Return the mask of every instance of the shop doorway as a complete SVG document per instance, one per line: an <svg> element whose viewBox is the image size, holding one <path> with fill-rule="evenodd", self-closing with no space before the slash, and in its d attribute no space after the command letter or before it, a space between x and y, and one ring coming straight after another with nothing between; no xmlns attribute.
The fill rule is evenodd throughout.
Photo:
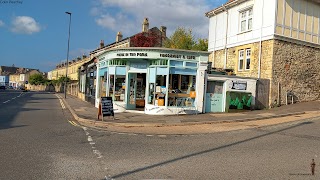
<svg viewBox="0 0 320 180"><path fill-rule="evenodd" d="M206 101L206 105L205 112L223 112L223 86L224 82L214 81L208 81L207 84Z"/></svg>
<svg viewBox="0 0 320 180"><path fill-rule="evenodd" d="M127 99L128 99L127 105L127 109L130 110L137 110L144 111L145 104L146 78L146 73L129 73L128 76L129 81L128 82L128 91L127 95L128 95Z"/></svg>

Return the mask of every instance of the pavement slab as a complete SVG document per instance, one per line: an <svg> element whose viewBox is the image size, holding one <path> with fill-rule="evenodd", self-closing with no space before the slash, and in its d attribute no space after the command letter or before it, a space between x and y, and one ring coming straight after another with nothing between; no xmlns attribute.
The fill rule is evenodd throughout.
<svg viewBox="0 0 320 180"><path fill-rule="evenodd" d="M148 115L140 113L127 112L115 114L115 119L106 117L105 116L104 121L96 119L98 110L91 104L69 95L65 100L61 95L57 94L58 98L62 99L72 114L75 120L83 126L117 132L128 133L159 134L157 135L176 134L200 134L213 133L246 129L251 128L257 128L265 126L269 126L314 118L320 117L320 101L315 101L284 106L267 110L248 111L236 113L211 113L192 115L168 115L166 116Z"/></svg>

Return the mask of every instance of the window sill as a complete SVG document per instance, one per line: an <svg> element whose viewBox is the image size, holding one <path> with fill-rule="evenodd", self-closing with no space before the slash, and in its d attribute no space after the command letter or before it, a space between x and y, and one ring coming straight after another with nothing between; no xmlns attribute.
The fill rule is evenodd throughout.
<svg viewBox="0 0 320 180"><path fill-rule="evenodd" d="M246 33L253 31L251 30L246 30L248 31L239 32L237 35L245 34Z"/></svg>
<svg viewBox="0 0 320 180"><path fill-rule="evenodd" d="M251 69L247 69L243 70L238 70L238 72L249 72L250 70Z"/></svg>

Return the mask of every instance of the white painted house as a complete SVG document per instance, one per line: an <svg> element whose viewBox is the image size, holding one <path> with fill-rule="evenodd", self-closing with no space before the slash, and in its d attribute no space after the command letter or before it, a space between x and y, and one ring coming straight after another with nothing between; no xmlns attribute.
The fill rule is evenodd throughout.
<svg viewBox="0 0 320 180"><path fill-rule="evenodd" d="M294 96L294 102L315 100L320 98L320 87L316 80L320 80L320 76L319 72L320 64L318 60L320 56L320 0L229 0L228 2L206 13L206 15L209 19L209 51L212 52L208 60L212 62L212 67L218 69L229 69L237 76L248 77L257 79L257 89L256 100L257 108L264 108L284 104L289 93Z"/></svg>

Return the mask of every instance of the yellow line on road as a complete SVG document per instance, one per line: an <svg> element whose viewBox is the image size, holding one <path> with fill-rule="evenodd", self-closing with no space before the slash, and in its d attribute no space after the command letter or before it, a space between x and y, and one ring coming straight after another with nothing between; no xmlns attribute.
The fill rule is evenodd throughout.
<svg viewBox="0 0 320 180"><path fill-rule="evenodd" d="M70 124L74 126L79 126L79 125L72 121L69 121Z"/></svg>

